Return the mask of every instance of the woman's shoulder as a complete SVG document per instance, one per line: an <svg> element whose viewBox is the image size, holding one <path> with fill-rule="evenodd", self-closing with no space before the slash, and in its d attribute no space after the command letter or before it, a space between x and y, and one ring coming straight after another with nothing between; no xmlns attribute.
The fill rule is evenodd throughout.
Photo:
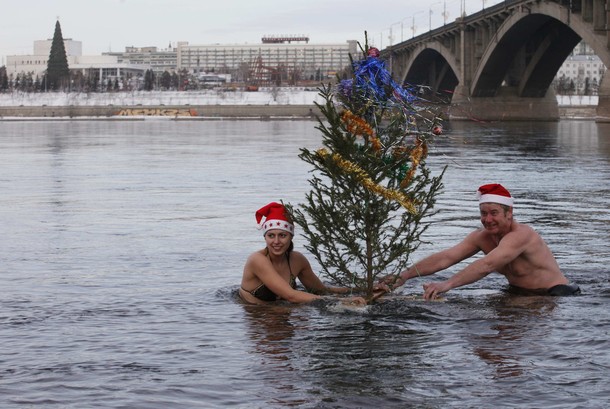
<svg viewBox="0 0 610 409"><path fill-rule="evenodd" d="M249 255L247 259L247 262L259 262L267 259L265 252L265 248L254 252Z"/></svg>
<svg viewBox="0 0 610 409"><path fill-rule="evenodd" d="M291 264L295 267L300 270L309 266L310 264L308 260L305 255L298 251L291 251L290 254L290 258L289 260Z"/></svg>
<svg viewBox="0 0 610 409"><path fill-rule="evenodd" d="M307 259L304 254L296 250L294 250L290 252L290 256L291 260L307 260Z"/></svg>

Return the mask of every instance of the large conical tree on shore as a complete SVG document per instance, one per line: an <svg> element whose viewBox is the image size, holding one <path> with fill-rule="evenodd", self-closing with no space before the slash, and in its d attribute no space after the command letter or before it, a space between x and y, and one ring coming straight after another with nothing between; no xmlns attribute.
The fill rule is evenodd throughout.
<svg viewBox="0 0 610 409"><path fill-rule="evenodd" d="M69 69L65 47L60 24L58 20L55 26L55 30L52 42L47 66L46 85L47 89L56 90L63 88L69 82Z"/></svg>
<svg viewBox="0 0 610 409"><path fill-rule="evenodd" d="M320 93L325 102L317 105L322 114L317 127L323 135L323 147L317 150L301 149L300 158L312 166L311 191L306 194L306 202L298 208L286 205L308 241L306 247L320 263L323 275L336 284L361 287L369 299L373 299L374 285L383 275L396 275L406 267L410 254L420 245L420 237L427 227L426 217L432 215L436 197L442 189L442 168L435 177L427 165L428 146L435 136L441 134L440 117L412 91L394 82L375 48L364 46L362 57L352 64L352 78L341 81L338 85L323 87Z"/></svg>
<svg viewBox="0 0 610 409"><path fill-rule="evenodd" d="M8 78L7 71L5 66L1 66L3 67L0 67L0 92L2 92L7 91L9 86L8 82Z"/></svg>

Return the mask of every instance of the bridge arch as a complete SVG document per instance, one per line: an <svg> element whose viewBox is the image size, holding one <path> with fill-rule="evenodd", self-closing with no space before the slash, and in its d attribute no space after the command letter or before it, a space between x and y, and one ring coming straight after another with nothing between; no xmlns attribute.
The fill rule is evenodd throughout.
<svg viewBox="0 0 610 409"><path fill-rule="evenodd" d="M586 28L579 14L569 14L569 25L561 21L568 17L566 9L555 3L537 4L529 5L520 12L512 14L500 27L484 53L473 76L470 95L474 97L495 97L502 86L516 87L518 97L544 97L560 67L581 39L586 38L593 40L590 29Z"/></svg>
<svg viewBox="0 0 610 409"><path fill-rule="evenodd" d="M451 94L459 82L459 78L462 77L458 62L455 57L455 54L437 40L431 42L423 43L413 50L411 54L413 56L404 68L404 76L400 79L403 84L414 84L429 87L430 95L435 95L448 102L451 100Z"/></svg>

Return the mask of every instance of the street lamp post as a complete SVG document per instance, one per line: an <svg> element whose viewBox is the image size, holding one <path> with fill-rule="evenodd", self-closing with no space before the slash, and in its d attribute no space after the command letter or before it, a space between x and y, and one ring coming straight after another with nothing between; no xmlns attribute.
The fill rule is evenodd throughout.
<svg viewBox="0 0 610 409"><path fill-rule="evenodd" d="M432 11L433 6L441 4L442 3L438 2L431 5L430 4L429 13L429 31L431 31L431 26L432 26L431 22L431 18L433 13L433 9Z"/></svg>
<svg viewBox="0 0 610 409"><path fill-rule="evenodd" d="M389 36L390 44L388 45L392 46L394 42L393 43L394 38L393 31L392 27L398 24L401 24L400 20L399 22L393 23L394 24L390 25L389 32ZM403 41L402 36L401 34L401 42Z"/></svg>
<svg viewBox="0 0 610 409"><path fill-rule="evenodd" d="M415 20L415 16L418 14L423 13L423 11L419 11L417 12L411 16L412 20L411 28L412 34L412 38L415 37L416 29Z"/></svg>

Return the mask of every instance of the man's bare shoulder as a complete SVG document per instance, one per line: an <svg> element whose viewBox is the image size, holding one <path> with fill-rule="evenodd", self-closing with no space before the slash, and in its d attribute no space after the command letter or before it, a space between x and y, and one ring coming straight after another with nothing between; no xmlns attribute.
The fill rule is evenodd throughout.
<svg viewBox="0 0 610 409"><path fill-rule="evenodd" d="M528 225L519 223L513 222L511 229L501 240L501 243L515 247L519 247L525 250L529 248L534 248L537 243L542 241L542 239L538 232Z"/></svg>
<svg viewBox="0 0 610 409"><path fill-rule="evenodd" d="M538 236L538 234L531 226L513 221L509 234L512 234L522 236Z"/></svg>
<svg viewBox="0 0 610 409"><path fill-rule="evenodd" d="M483 229L476 229L471 232L459 243L448 250L448 251L461 253L466 254L473 254L487 247L485 243L489 241L489 236L487 232Z"/></svg>

